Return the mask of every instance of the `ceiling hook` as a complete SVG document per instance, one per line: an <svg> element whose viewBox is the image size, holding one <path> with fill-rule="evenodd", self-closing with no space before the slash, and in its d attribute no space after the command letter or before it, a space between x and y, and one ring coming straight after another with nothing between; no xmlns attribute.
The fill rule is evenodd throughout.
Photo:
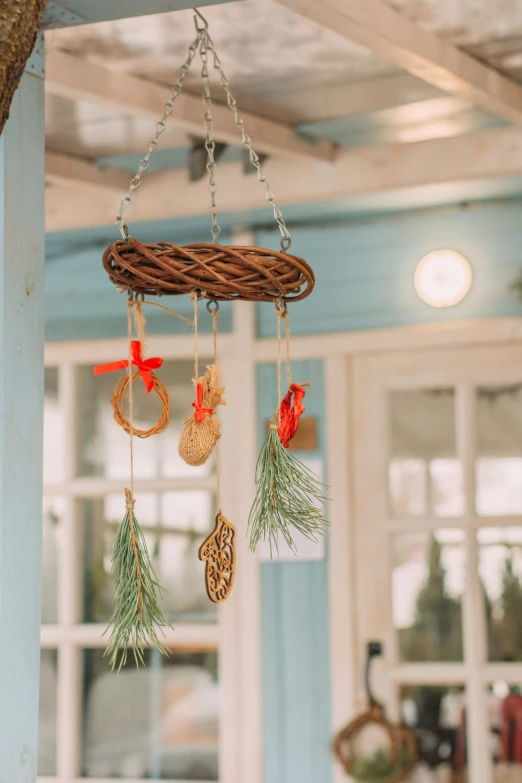
<svg viewBox="0 0 522 783"><path fill-rule="evenodd" d="M195 14L194 19L195 28L198 33L206 32L209 26L208 22L199 10L194 6L193 10ZM204 26L199 28L198 24L198 17L203 22Z"/></svg>

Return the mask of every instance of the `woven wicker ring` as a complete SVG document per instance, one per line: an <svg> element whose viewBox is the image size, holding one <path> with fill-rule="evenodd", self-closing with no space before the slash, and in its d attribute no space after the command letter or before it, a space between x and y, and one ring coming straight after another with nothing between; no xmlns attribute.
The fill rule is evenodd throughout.
<svg viewBox="0 0 522 783"><path fill-rule="evenodd" d="M170 409L168 393L166 387L154 372L151 372L155 392L158 396L161 404L161 414L156 424L149 429L145 430L139 429L132 427L132 435L142 438L146 438L164 431L168 427L170 416ZM115 385L114 394L111 401L114 411L114 418L119 425L129 434L131 434L131 424L124 414L124 397L129 383L140 377L140 372L136 371L130 379L127 373L119 378Z"/></svg>
<svg viewBox="0 0 522 783"><path fill-rule="evenodd" d="M376 705L358 716L335 737L333 745L334 753L342 765L346 773L353 776L357 780L355 772L356 758L354 754L354 746L356 738L364 728L370 725L377 725L387 734L390 747L390 755L393 762L397 763L397 769L385 778L385 783L400 783L408 777L415 765L417 754L415 737L411 731L391 723L386 719L380 705Z"/></svg>
<svg viewBox="0 0 522 783"><path fill-rule="evenodd" d="M207 243L187 245L182 247L166 242L155 244L143 244L133 238L115 242L106 249L103 258L103 264L112 282L120 289L146 295L170 295L189 294L195 290L200 290L203 296L215 300L274 301L278 299L287 302L302 300L310 294L315 284L314 272L304 260L296 256L253 246L219 246Z"/></svg>

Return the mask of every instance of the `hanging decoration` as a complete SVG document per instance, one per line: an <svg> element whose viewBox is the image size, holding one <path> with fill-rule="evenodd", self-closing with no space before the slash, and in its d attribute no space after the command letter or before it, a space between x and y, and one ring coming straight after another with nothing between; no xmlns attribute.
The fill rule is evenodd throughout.
<svg viewBox="0 0 522 783"><path fill-rule="evenodd" d="M234 581L236 561L236 550L235 545L236 529L220 512L216 517L215 528L199 548L199 559L206 563L205 572L205 580L208 597L215 603L222 603L229 597Z"/></svg>
<svg viewBox="0 0 522 783"><path fill-rule="evenodd" d="M312 540L316 540L324 531L328 524L321 509L327 500L327 488L307 467L288 451L289 444L297 431L300 418L305 410L302 401L305 395L304 387L311 384L293 384L291 379L290 336L286 303L278 299L276 303L277 323L277 376L278 406L269 426L269 430L259 456L256 469L256 495L249 516L248 526L250 537L250 548L253 552L260 541L268 541L272 554L274 548L278 551L279 534L294 552L293 530ZM281 400L281 320L285 321L286 353L286 371L289 390L285 398Z"/></svg>
<svg viewBox="0 0 522 783"><path fill-rule="evenodd" d="M365 676L365 684L368 703L368 708L354 719L335 737L332 748L334 754L346 772L352 779L361 783L400 783L409 777L415 766L417 759L417 745L415 736L409 729L392 723L386 718L383 705L373 696L370 681L370 667L374 658L382 655L382 643L373 641L368 643ZM371 726L378 729L385 742L377 746L372 755L357 755L357 739L363 730Z"/></svg>
<svg viewBox="0 0 522 783"><path fill-rule="evenodd" d="M224 395L224 388L221 383L221 374L217 361L217 350L216 346L218 310L219 306L217 302L207 302L207 309L212 313L214 337L214 363L206 368L204 376L199 376L198 315L198 294L194 292L191 296L194 306L195 362L195 373L194 382L196 394L196 400L192 404L195 411L185 420L179 444L179 453L186 463L192 466L200 466L208 460L221 435L221 428L216 409L219 405L225 404Z"/></svg>
<svg viewBox="0 0 522 783"><path fill-rule="evenodd" d="M304 384L291 384L289 330L287 303L300 301L312 292L315 282L314 273L305 260L289 253L291 238L285 220L266 179L211 38L205 18L195 9L196 34L148 147L115 218L122 237L107 248L103 256L103 266L120 292L129 292L130 310L134 304L151 304L169 310L143 297L189 294L194 306L195 368L193 411L184 423L178 453L189 465L202 465L215 452L217 487L217 512L215 529L200 548L198 557L205 562L206 589L212 602L223 602L229 595L235 578L235 529L222 512L220 501L219 439L222 432L217 410L224 402L224 388L217 359L217 327L219 302L240 300L275 303L278 328L278 405L257 465L257 491L249 522L251 549L262 539L276 546L280 533L293 548L292 531L297 530L310 537L320 534L326 524L320 507L326 499L324 485L288 451L288 445L295 434L303 411ZM201 60L205 138L210 204L212 242L178 246L168 242L144 243L131 236L123 219L162 133L196 55ZM125 648L130 641L149 642L162 649L156 632L167 623L158 605L159 588L142 538L136 532L132 478L132 436L147 437L162 431L168 424L168 395L155 371L160 368L161 359L144 359L144 338L137 323L138 338L133 341L129 328L129 360L100 368L101 373L128 366L128 374L118 382L112 402L116 420L131 437L131 487L126 503L127 511L113 558L117 581L115 626L109 647L114 661L119 644ZM226 246L218 244L221 231L217 218L216 183L215 176L217 151L214 139L209 70L209 61L217 74L250 160L282 236L279 251L255 246ZM149 430L138 430L132 424L132 382L141 376L148 391L156 390L162 408L157 424ZM198 349L198 302L205 298L213 319L214 361L200 376ZM281 400L281 319L286 325L288 392ZM128 389L130 417L125 419L123 403ZM147 576L146 587L139 582Z"/></svg>
<svg viewBox="0 0 522 783"><path fill-rule="evenodd" d="M116 419L129 435L130 469L130 488L125 490L125 501L126 513L116 535L112 559L115 578L115 608L111 619L112 631L106 652L114 670L120 657L119 669L126 663L129 645L133 648L136 663L143 663L144 646L152 645L164 653L168 652L158 636L158 630L169 625L161 606L161 591L142 531L134 512L134 436L147 437L166 428L169 418L169 403L167 390L152 371L162 366L162 359L156 358L145 361L142 357L142 348L145 344L143 303L129 294L127 304L127 325L129 352L127 360L94 367L94 373L99 374L127 367L127 374L117 382L114 396L112 401ZM143 379L148 394L155 388L162 401L162 415L157 425L148 431L136 430L133 425L134 402L133 381L140 377ZM129 420L125 419L120 403L128 386L129 392ZM133 308L138 339L133 341ZM138 367L137 372L133 373L133 365Z"/></svg>

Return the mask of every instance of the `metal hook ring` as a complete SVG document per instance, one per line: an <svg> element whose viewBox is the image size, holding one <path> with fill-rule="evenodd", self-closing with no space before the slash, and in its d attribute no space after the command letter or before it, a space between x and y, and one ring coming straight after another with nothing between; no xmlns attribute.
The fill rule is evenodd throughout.
<svg viewBox="0 0 522 783"><path fill-rule="evenodd" d="M207 311L212 314L212 313L216 312L216 314L219 310L219 302L214 299L209 299L207 302L206 307Z"/></svg>
<svg viewBox="0 0 522 783"><path fill-rule="evenodd" d="M198 33L202 33L207 31L209 26L207 20L196 7L192 7L195 14L194 19L195 28ZM198 17L200 18L204 25L203 27L198 27Z"/></svg>
<svg viewBox="0 0 522 783"><path fill-rule="evenodd" d="M280 245L281 247L282 252L285 253L290 249L291 245L291 238L288 234L287 236L282 237Z"/></svg>
<svg viewBox="0 0 522 783"><path fill-rule="evenodd" d="M130 237L128 226L125 224L123 224L121 218L116 219L116 223L124 241L127 241Z"/></svg>

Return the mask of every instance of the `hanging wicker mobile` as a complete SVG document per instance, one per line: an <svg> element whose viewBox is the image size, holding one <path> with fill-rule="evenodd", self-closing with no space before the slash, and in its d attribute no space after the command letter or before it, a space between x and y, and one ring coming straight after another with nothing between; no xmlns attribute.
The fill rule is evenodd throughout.
<svg viewBox="0 0 522 783"><path fill-rule="evenodd" d="M103 264L111 280L119 290L142 301L145 296L189 295L194 305L194 326L196 345L194 410L185 421L179 447L180 454L189 465L202 465L215 451L218 488L218 510L215 529L200 548L199 556L206 564L206 584L209 597L218 604L229 596L234 579L235 561L235 528L225 517L220 509L218 443L221 432L216 408L225 402L216 350L218 307L220 301L272 302L276 306L278 329L278 405L258 461L256 477L257 491L249 520L250 545L253 550L260 539L277 545L279 533L293 548L292 529L313 538L327 525L319 508L325 499L323 486L287 449L296 430L303 407L304 387L291 383L289 358L288 303L302 300L312 292L315 281L313 271L303 259L288 253L291 243L289 231L264 174L215 49L205 18L195 9L194 21L197 32L152 139L117 213L116 222L122 237L107 248L103 256ZM196 54L200 56L203 93L205 140L210 198L212 243L198 243L180 247L169 242L143 243L131 236L122 219L146 170ZM217 218L215 171L215 142L213 136L212 105L208 67L209 55L249 156L281 233L281 250L272 250L255 246L224 246L219 244L220 229ZM146 623L140 615L143 604L139 598L131 602L123 588L123 575L118 579L119 560L115 552L114 563L117 580L115 624L110 646L113 655L134 638L160 646L155 629L167 623L156 601ZM128 375L116 388L113 404L116 419L131 436L148 437L153 431L135 430L123 414L123 395L142 370L141 346L133 346L129 331ZM198 302L204 298L213 317L214 361L200 376L198 362ZM286 325L288 394L281 400L281 320ZM161 384L149 363L145 370L163 405L165 398ZM160 588L152 574L147 597L156 596ZM168 425L168 416L162 416L153 430L157 432ZM133 517L132 490L127 501L128 517ZM131 540L124 565L131 561L134 544ZM136 366L138 372L132 374L131 363ZM136 582L140 570L135 566Z"/></svg>

